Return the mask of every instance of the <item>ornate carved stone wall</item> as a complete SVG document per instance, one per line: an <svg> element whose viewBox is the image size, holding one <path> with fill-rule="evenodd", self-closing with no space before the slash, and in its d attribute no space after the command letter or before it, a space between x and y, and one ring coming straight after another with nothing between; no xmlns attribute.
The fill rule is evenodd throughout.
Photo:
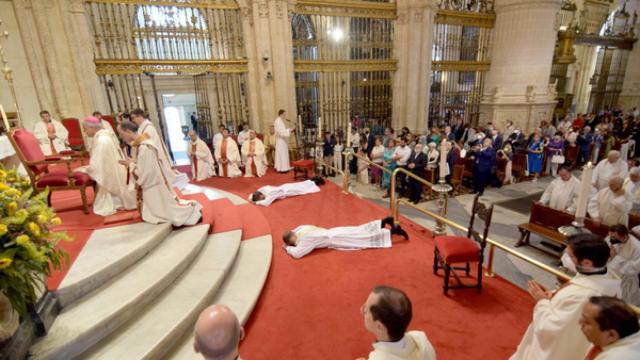
<svg viewBox="0 0 640 360"><path fill-rule="evenodd" d="M640 106L640 41L636 41L629 56L624 80L622 92L619 97L619 105L625 110L629 109L635 106ZM626 8L631 12L636 11L640 12L640 0L630 1L630 5ZM636 37L640 37L640 23L637 23L634 32Z"/></svg>

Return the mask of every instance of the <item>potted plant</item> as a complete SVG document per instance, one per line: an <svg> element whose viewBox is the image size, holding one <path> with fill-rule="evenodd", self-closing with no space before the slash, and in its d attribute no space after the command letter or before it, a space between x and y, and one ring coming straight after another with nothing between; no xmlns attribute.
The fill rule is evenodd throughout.
<svg viewBox="0 0 640 360"><path fill-rule="evenodd" d="M15 312L23 318L27 313L27 309L37 301L37 288L44 286L44 280L54 270L60 269L69 262L68 254L56 246L60 240L71 240L67 233L51 231L52 226L59 225L61 221L47 202L48 190L34 195L28 178L20 176L15 169L8 170L0 164L0 308L5 318L0 320L8 322L7 326L14 328L17 316L7 313L7 302ZM0 334L7 336L11 329L0 329Z"/></svg>

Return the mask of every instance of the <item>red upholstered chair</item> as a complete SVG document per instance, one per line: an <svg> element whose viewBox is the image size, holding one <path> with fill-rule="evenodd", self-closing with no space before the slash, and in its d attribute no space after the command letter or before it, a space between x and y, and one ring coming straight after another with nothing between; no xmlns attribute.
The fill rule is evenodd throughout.
<svg viewBox="0 0 640 360"><path fill-rule="evenodd" d="M43 191L48 188L50 191L48 200L50 205L51 193L56 190L79 190L81 194L84 213L89 213L87 201L86 190L87 186L95 186L95 182L85 173L73 171L70 165L79 158L70 156L66 157L62 155L46 157L42 151L38 141L34 135L27 130L20 128L12 130L9 134L9 138L20 160L26 169L29 176L35 193ZM63 165L56 168L51 165Z"/></svg>
<svg viewBox="0 0 640 360"><path fill-rule="evenodd" d="M66 118L61 121L63 125L69 133L68 137L69 145L72 149L79 150L84 147L84 140L79 121L77 118Z"/></svg>
<svg viewBox="0 0 640 360"><path fill-rule="evenodd" d="M259 140L264 141L264 135L261 133L256 133L256 136Z"/></svg>
<svg viewBox="0 0 640 360"><path fill-rule="evenodd" d="M484 250L493 212L493 204L488 208L483 204L479 202L479 194L474 197L470 222L466 236L436 236L435 243L433 271L436 275L439 269L444 269L444 284L443 291L446 296L449 288L476 288L479 294L481 292L482 284L482 267L484 256ZM470 263L477 263L477 283L468 285L463 283L454 270L464 270L469 277L470 273ZM484 221L484 229L482 235L473 229L476 216ZM451 272L459 284L456 286L450 286L449 283ZM455 267L455 264L464 264L464 266Z"/></svg>
<svg viewBox="0 0 640 360"><path fill-rule="evenodd" d="M305 180L309 178L309 172L314 170L314 160L310 159L303 159L301 160L294 161L290 164L292 164L294 172L294 180L301 178L305 179Z"/></svg>
<svg viewBox="0 0 640 360"><path fill-rule="evenodd" d="M102 118L110 124L113 130L113 131L117 133L117 127L115 119L112 116L108 115L103 115Z"/></svg>

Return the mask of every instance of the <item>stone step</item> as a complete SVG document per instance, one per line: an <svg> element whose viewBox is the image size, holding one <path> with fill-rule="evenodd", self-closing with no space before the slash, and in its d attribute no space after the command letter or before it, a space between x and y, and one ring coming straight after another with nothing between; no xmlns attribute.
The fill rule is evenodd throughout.
<svg viewBox="0 0 640 360"><path fill-rule="evenodd" d="M225 198L229 199L234 205L239 205L246 204L249 202L241 197L229 192L224 191L220 189L208 187L202 185L190 184L180 191L186 195L198 193L203 193L210 200L215 200Z"/></svg>
<svg viewBox="0 0 640 360"><path fill-rule="evenodd" d="M157 225L145 223L137 223L121 226L101 229L94 231L58 288L55 292L62 306L66 307L78 299L99 287L134 264L152 250L165 239L171 230L171 224L161 224Z"/></svg>
<svg viewBox="0 0 640 360"><path fill-rule="evenodd" d="M102 341L96 348L91 350L89 355L82 357L86 359L161 359L166 353L167 349L173 348L179 340L191 331L199 313L203 309L210 303L232 266L234 262L240 246L241 230L234 230L229 232L210 235L200 254L190 267L177 279L175 283L162 294L160 299L151 305L139 316L132 319L126 327Z"/></svg>
<svg viewBox="0 0 640 360"><path fill-rule="evenodd" d="M158 247L120 276L89 294L62 312L57 318L46 336L34 344L30 350L33 359L72 359L81 354L117 329L127 321L142 311L164 291L175 279L179 277L199 253L207 238L208 225L201 225L172 232Z"/></svg>
<svg viewBox="0 0 640 360"><path fill-rule="evenodd" d="M271 234L256 238L242 241L238 255L231 271L216 295L210 304L224 304L233 310L242 324L246 323L252 310L259 298L270 268L273 248ZM176 360L192 359L196 360L203 358L193 351L193 335L189 334L176 348L170 358Z"/></svg>

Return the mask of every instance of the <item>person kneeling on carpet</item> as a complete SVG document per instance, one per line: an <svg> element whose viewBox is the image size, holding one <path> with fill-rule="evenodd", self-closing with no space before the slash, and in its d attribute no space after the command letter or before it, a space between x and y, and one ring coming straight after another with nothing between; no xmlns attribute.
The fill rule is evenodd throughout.
<svg viewBox="0 0 640 360"><path fill-rule="evenodd" d="M388 248L392 246L391 239L391 234L397 234L402 236L408 241L408 234L399 225L394 225L394 221L393 217L388 217L381 220L376 220L357 226L326 229L310 225L302 225L290 231L286 231L283 235L284 247L288 254L294 258L298 259L308 254L316 248L329 248L341 250L354 250L372 248ZM391 230L387 229L386 225L390 226Z"/></svg>
<svg viewBox="0 0 640 360"><path fill-rule="evenodd" d="M265 206L269 206L275 201L279 199L307 194L316 193L320 191L318 185L323 185L325 180L320 177L315 177L310 180L294 183L289 183L278 186L263 186L249 196L250 201L258 205Z"/></svg>
<svg viewBox="0 0 640 360"><path fill-rule="evenodd" d="M376 337L376 341L373 345L374 349L368 356L369 360L436 360L436 352L423 331L406 331L412 318L412 305L410 300L404 292L398 289L381 285L373 288L366 301L361 307L361 312L364 318L365 328ZM357 360L367 360L363 357Z"/></svg>

